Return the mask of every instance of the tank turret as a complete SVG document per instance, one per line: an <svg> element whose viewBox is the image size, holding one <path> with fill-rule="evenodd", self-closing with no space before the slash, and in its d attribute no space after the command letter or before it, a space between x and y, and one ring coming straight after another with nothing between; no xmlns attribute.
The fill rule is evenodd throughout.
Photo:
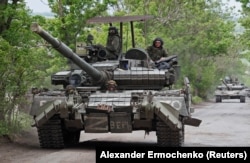
<svg viewBox="0 0 250 163"><path fill-rule="evenodd" d="M77 80L82 80L81 78L91 77L92 85L97 85L101 86L106 84L107 81L112 80L117 82L118 89L126 89L126 90L139 88L140 89L155 89L157 90L162 89L165 87L171 87L175 82L179 68L177 64L177 55L170 56L164 60L170 62L172 66L169 70L162 71L152 67L149 62L149 57L147 53L144 49L140 48L132 48L127 51L124 56L124 59L120 59L119 61L115 61L116 65L114 64L112 68L103 72L105 66L105 62L91 64L87 62L81 58L62 42L53 37L39 26L36 22L31 25L31 30L41 36L45 40L49 43L62 55L67 58L75 64L82 70L87 74L85 75L78 75L81 73L72 73L69 79L72 81L67 84L74 83L79 83ZM111 66L110 61L107 65ZM79 86L85 86L83 85L78 85ZM80 82L81 83L85 82Z"/></svg>

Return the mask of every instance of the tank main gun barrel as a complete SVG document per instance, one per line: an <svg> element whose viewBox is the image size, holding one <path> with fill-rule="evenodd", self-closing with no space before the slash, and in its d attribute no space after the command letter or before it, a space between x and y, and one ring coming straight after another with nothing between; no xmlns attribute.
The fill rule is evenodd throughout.
<svg viewBox="0 0 250 163"><path fill-rule="evenodd" d="M31 28L31 30L39 35L45 40L52 45L55 50L56 50L65 57L69 59L83 70L94 79L97 83L106 81L108 77L104 75L105 74L96 69L85 61L85 60L81 58L76 54L67 46L62 42L58 40L52 36L47 32L37 23L32 23Z"/></svg>
<svg viewBox="0 0 250 163"><path fill-rule="evenodd" d="M230 88L227 84L223 79L221 79L222 83L226 86L229 91L230 89Z"/></svg>

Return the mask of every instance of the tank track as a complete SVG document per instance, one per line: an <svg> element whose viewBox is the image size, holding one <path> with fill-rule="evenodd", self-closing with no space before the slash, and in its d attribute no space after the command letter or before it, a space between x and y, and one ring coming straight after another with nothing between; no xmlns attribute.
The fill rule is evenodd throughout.
<svg viewBox="0 0 250 163"><path fill-rule="evenodd" d="M41 149L42 148L64 148L65 146L63 136L63 132L61 124L61 121L59 117L57 116L55 116L50 119L49 121L42 126L37 128L38 132L38 135Z"/></svg>
<svg viewBox="0 0 250 163"><path fill-rule="evenodd" d="M73 131L69 131L65 129L59 116L57 115L56 115L53 117L46 123L42 126L38 128L37 127L39 139L41 149L42 148L65 148L63 147L74 145L79 143L80 135L80 130Z"/></svg>
<svg viewBox="0 0 250 163"><path fill-rule="evenodd" d="M62 130L64 131L63 135L64 139L64 142L66 146L70 146L75 145L79 143L80 136L80 132L82 131L72 131Z"/></svg>
<svg viewBox="0 0 250 163"><path fill-rule="evenodd" d="M163 147L181 147L183 145L184 141L184 124L182 130L174 130L172 129L161 120L158 120L156 124L156 130L157 142L158 146Z"/></svg>

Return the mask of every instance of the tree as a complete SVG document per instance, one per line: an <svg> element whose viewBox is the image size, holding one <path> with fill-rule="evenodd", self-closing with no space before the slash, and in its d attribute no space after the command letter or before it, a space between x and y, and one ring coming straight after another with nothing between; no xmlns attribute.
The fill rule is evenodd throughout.
<svg viewBox="0 0 250 163"><path fill-rule="evenodd" d="M96 0L70 0L72 1L64 0L48 0L50 8L52 9L52 11L55 15L55 20L49 24L46 24L50 27L48 29L51 31L54 36L56 36L72 49L75 50L75 44L79 36L83 36L79 39L82 39L87 36L85 28L87 27L86 20L92 17L101 15L107 13L108 6L116 3L116 0L106 0L102 1Z"/></svg>
<svg viewBox="0 0 250 163"><path fill-rule="evenodd" d="M15 126L18 125L15 115L20 109L19 104L24 103L26 94L29 88L32 87L39 78L44 78L44 75L40 74L46 70L46 65L40 63L46 63L44 60L47 56L43 49L37 48L36 39L35 35L31 32L30 27L31 22L35 19L45 19L41 17L31 17L29 11L25 7L25 3L21 0L14 0L10 2L6 0L7 1L1 1L0 20L0 57L1 61L0 68L0 75L1 79L0 86L0 98L1 102L0 111L0 123L9 128L7 129L19 128ZM0 130L0 134L4 134ZM43 65L44 67L40 66Z"/></svg>

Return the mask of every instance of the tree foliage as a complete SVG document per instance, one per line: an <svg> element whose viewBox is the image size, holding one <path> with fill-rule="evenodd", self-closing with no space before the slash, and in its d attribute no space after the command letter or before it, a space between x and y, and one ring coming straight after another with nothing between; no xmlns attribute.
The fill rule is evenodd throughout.
<svg viewBox="0 0 250 163"><path fill-rule="evenodd" d="M16 0L17 1L0 1L5 3L1 4L0 16L0 55L1 62L0 69L0 74L1 78L0 87L0 98L1 102L0 111L0 123L3 123L9 127L11 127L16 123L16 119L13 117L15 113L19 111L19 104L24 103L26 94L29 88L30 88L39 80L43 80L45 73L47 77L46 70L47 67L45 59L48 55L44 51L39 49L36 43L36 37L31 33L30 29L30 25L33 20L31 16L30 11L26 9L24 2L21 0L20 1ZM40 17L41 20L45 18ZM44 75L41 75L43 71Z"/></svg>
<svg viewBox="0 0 250 163"><path fill-rule="evenodd" d="M243 77L248 85L250 84L250 80L249 78L250 72L249 74L250 51L249 52L250 44L249 38L250 36L250 9L249 5L250 5L249 1L245 0L235 0L241 4L241 8L242 8L240 16L238 19L238 22L242 28L240 35L237 41L238 41L240 49L239 47L239 50L240 58L245 61L246 66L247 64L247 69L245 69L246 74Z"/></svg>
<svg viewBox="0 0 250 163"><path fill-rule="evenodd" d="M86 36L85 32L84 27L87 27L86 22L86 20L92 17L97 16L104 14L107 14L107 10L109 5L112 5L116 3L116 0L106 0L102 1L96 0L70 0L72 1L64 0L48 0L50 8L51 8L53 13L54 13L55 17L54 21L49 24L46 25L50 26L48 28L52 33L53 35L58 36L58 38L62 40L63 42L74 50L75 48L75 44L79 36Z"/></svg>

